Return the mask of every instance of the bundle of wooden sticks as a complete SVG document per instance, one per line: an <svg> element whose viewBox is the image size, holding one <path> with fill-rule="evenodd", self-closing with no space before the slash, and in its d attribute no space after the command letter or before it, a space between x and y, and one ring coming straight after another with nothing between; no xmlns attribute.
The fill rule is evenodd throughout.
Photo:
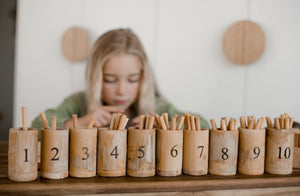
<svg viewBox="0 0 300 196"><path fill-rule="evenodd" d="M178 130L182 129L182 127L184 120L184 116L181 116L179 120L178 119L177 127L176 124L178 117L178 116L176 113L171 119L171 125L169 125L168 117L168 113L162 113L162 115L161 116L157 115L155 115L155 119L157 124L157 126L159 129L168 130Z"/></svg>
<svg viewBox="0 0 300 196"><path fill-rule="evenodd" d="M121 113L117 113L116 115L115 112L112 116L111 122L110 125L109 130L120 130L125 129L127 123L129 119L128 119L126 115L122 115Z"/></svg>
<svg viewBox="0 0 300 196"><path fill-rule="evenodd" d="M139 120L139 129L153 129L154 121L155 120L153 116L149 115L143 116L145 115L140 115L139 118L140 122Z"/></svg>
<svg viewBox="0 0 300 196"><path fill-rule="evenodd" d="M281 118L274 118L274 127L272 124L271 119L268 115L268 117L266 117L267 122L267 126L268 128L285 129L291 129L293 124L294 118L288 117L290 116L286 113L283 114L279 117Z"/></svg>
<svg viewBox="0 0 300 196"><path fill-rule="evenodd" d="M246 124L245 117L243 116L241 117L240 118L240 126L241 128L254 129L262 129L264 124L265 118L263 117L257 119L257 122L256 119L254 116L248 116L247 118L248 124L247 122L248 126Z"/></svg>
<svg viewBox="0 0 300 196"><path fill-rule="evenodd" d="M197 116L192 115L187 113L184 113L184 129L187 130L201 130L200 118Z"/></svg>
<svg viewBox="0 0 300 196"><path fill-rule="evenodd" d="M227 119L228 118L225 117L221 118L220 126L220 130L224 131L228 130L226 131L232 131L237 130L237 119L231 118L230 119L228 125L227 123ZM218 128L217 127L214 119L212 119L210 120L212 127L213 130L218 130Z"/></svg>

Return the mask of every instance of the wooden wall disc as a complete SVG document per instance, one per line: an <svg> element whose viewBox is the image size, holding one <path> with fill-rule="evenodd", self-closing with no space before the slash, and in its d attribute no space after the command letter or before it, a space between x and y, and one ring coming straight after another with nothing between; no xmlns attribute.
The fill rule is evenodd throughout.
<svg viewBox="0 0 300 196"><path fill-rule="evenodd" d="M62 40L62 51L65 58L71 62L78 62L83 60L86 58L89 51L90 45L90 38L88 32L84 29L80 27L70 27L64 34Z"/></svg>
<svg viewBox="0 0 300 196"><path fill-rule="evenodd" d="M230 26L225 33L223 40L223 49L227 58L235 64L244 65L252 63L258 59L262 54L264 50L265 44L265 37L263 32L261 28L256 24L250 21L239 21Z"/></svg>

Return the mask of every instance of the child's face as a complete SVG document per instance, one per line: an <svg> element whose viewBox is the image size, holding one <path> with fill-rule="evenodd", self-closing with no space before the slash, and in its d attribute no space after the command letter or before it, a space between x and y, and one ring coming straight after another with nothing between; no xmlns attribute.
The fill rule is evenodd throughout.
<svg viewBox="0 0 300 196"><path fill-rule="evenodd" d="M141 74L141 68L142 66L140 60L136 56L129 54L124 53L120 53L111 57L105 65L103 69L103 76L102 97L102 101L108 105L113 105L125 110L126 110L136 101L138 94Z"/></svg>

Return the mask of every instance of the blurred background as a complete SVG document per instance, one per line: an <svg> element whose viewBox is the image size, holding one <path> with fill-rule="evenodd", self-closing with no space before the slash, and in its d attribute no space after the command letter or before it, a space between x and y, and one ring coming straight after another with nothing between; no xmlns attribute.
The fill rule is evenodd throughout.
<svg viewBox="0 0 300 196"><path fill-rule="evenodd" d="M61 48L62 35L72 26L78 26L87 30L91 39L91 45L103 33L114 28L127 27L135 31L143 43L149 58L162 94L180 110L202 114L208 120L214 118L218 123L220 118L224 116L237 118L242 115L269 116L273 118L285 112L300 122L299 85L300 77L300 0L200 0L149 0L145 1L135 0L30 0L22 1L2 0L0 4L0 64L1 91L0 104L0 140L8 140L8 131L10 127L21 127L21 106L27 106L29 124L37 116L47 108L56 107L68 96L74 92L85 90L84 74L86 61L72 63L64 58ZM222 39L227 28L234 23L241 20L249 20L259 25L264 32L266 41L264 52L258 60L251 64L242 66L234 64L227 59L222 49Z"/></svg>

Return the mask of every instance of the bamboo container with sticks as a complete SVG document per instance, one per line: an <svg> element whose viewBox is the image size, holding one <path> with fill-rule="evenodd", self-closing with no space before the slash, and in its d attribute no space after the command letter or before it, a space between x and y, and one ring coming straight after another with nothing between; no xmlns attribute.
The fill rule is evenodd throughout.
<svg viewBox="0 0 300 196"><path fill-rule="evenodd" d="M38 130L33 128L27 128L27 114L26 107L22 107L22 128L11 128L9 131L9 138L8 161L8 176L10 180L15 181L32 181L38 178L38 163L37 159L38 139Z"/></svg>
<svg viewBox="0 0 300 196"><path fill-rule="evenodd" d="M49 126L46 117L44 113L42 113L41 116L44 127L41 131L41 176L45 178L52 179L62 179L68 177L69 153L69 130L62 128L56 128L56 116L52 116L51 129Z"/></svg>
<svg viewBox="0 0 300 196"><path fill-rule="evenodd" d="M248 119L248 126L246 124L245 117L240 117L239 140L239 145L238 168L238 172L242 174L251 175L261 175L264 173L265 151L265 139L266 131L263 127L264 123L264 117L260 118L255 122L255 117L251 116ZM247 127L251 127L251 129Z"/></svg>
<svg viewBox="0 0 300 196"><path fill-rule="evenodd" d="M294 131L292 128L292 123L293 119L288 116L288 114L285 114L278 118L273 119L275 123L274 128L271 123L267 128L266 137L266 151L265 172L273 174L291 174L293 170L293 164L294 142Z"/></svg>
<svg viewBox="0 0 300 196"><path fill-rule="evenodd" d="M206 175L208 172L208 163L209 141L209 130L207 129L201 129L200 118L196 116L193 116L189 114L187 114L185 120L189 120L190 124L190 128L189 130L189 126L184 127L183 136L183 173L190 175ZM185 123L186 125L189 123Z"/></svg>
<svg viewBox="0 0 300 196"><path fill-rule="evenodd" d="M92 117L88 127L79 127L78 122L77 115L72 115L73 123L73 128L70 128L70 154L69 175L73 177L82 178L94 177L96 174L96 159L97 139L97 128L93 128L93 123L94 119Z"/></svg>
<svg viewBox="0 0 300 196"><path fill-rule="evenodd" d="M239 132L237 128L237 120L232 118L227 124L227 118L222 118L220 125L221 125L220 129L217 129L214 119L211 120L212 128L210 131L209 142L209 173L215 175L235 175L237 166L238 146Z"/></svg>
<svg viewBox="0 0 300 196"><path fill-rule="evenodd" d="M98 128L98 150L97 171L98 176L111 177L126 176L126 166L127 144L127 129L125 129L128 119L125 115L119 114L113 114L109 128Z"/></svg>
<svg viewBox="0 0 300 196"><path fill-rule="evenodd" d="M132 127L128 129L128 145L127 168L127 173L129 176L140 177L149 177L155 175L155 155L156 133L156 129L153 128L155 118L149 115L145 116L140 114L140 122L138 128Z"/></svg>
<svg viewBox="0 0 300 196"><path fill-rule="evenodd" d="M182 126L184 119L182 115L176 127L176 123L176 116L171 117L175 119L175 120L171 121L171 127L169 124L168 117L168 113L163 113L162 116L155 118L158 119L157 123L159 128L157 131L157 137L156 154L157 158L156 171L158 175L163 176L176 176L181 175L182 171L182 164L183 142L183 131Z"/></svg>

